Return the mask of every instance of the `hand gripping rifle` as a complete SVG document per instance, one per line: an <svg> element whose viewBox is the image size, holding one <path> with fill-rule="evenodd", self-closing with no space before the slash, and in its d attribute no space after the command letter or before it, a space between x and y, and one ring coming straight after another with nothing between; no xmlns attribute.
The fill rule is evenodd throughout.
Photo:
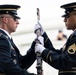
<svg viewBox="0 0 76 75"><path fill-rule="evenodd" d="M37 71L37 75L43 75L42 64L42 60L41 53L37 52L36 54L37 62L37 67L36 65ZM40 18L40 12L38 7L37 9L37 22L39 22ZM38 38L41 34L41 32L40 28L39 28L36 33L36 34ZM37 39L36 38L36 43L40 43L41 42Z"/></svg>

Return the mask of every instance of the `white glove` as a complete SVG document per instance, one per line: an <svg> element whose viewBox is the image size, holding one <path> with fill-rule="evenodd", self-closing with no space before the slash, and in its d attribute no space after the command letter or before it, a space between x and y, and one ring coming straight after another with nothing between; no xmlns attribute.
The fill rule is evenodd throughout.
<svg viewBox="0 0 76 75"><path fill-rule="evenodd" d="M37 37L36 37L34 41L37 43L42 44L44 47L44 38L41 36Z"/></svg>
<svg viewBox="0 0 76 75"><path fill-rule="evenodd" d="M38 22L39 23L35 24L35 28L34 31L37 35L37 33L36 33L39 28L42 36L44 32L42 25Z"/></svg>
<svg viewBox="0 0 76 75"><path fill-rule="evenodd" d="M37 43L35 46L35 53L40 52L38 53L42 53L44 51L45 47L42 45Z"/></svg>
<svg viewBox="0 0 76 75"><path fill-rule="evenodd" d="M38 39L43 46L44 46L44 38L41 36L39 36Z"/></svg>

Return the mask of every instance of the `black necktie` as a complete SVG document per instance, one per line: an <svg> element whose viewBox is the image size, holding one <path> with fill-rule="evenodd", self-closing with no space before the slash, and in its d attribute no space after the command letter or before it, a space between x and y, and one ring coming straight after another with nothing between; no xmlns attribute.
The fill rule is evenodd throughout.
<svg viewBox="0 0 76 75"><path fill-rule="evenodd" d="M11 39L11 43L15 48L15 45L12 38Z"/></svg>
<svg viewBox="0 0 76 75"><path fill-rule="evenodd" d="M11 42L14 43L12 38L11 37Z"/></svg>

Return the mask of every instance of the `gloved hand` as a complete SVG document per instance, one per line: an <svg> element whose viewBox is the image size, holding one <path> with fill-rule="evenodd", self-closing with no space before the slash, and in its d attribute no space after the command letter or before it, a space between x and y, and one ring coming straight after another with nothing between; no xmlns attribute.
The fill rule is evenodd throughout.
<svg viewBox="0 0 76 75"><path fill-rule="evenodd" d="M43 50L44 52L45 47L42 45L37 43L35 46L35 53L37 53L38 52L42 54Z"/></svg>
<svg viewBox="0 0 76 75"><path fill-rule="evenodd" d="M44 31L42 25L38 22L39 23L35 24L35 29L34 30L35 34L38 34L39 31L38 30L39 28L42 36L44 33Z"/></svg>
<svg viewBox="0 0 76 75"><path fill-rule="evenodd" d="M41 43L44 47L44 38L41 36L40 36L36 38L40 41L40 45Z"/></svg>
<svg viewBox="0 0 76 75"><path fill-rule="evenodd" d="M44 47L44 38L41 36L37 37L36 37L34 41L36 43L42 44Z"/></svg>

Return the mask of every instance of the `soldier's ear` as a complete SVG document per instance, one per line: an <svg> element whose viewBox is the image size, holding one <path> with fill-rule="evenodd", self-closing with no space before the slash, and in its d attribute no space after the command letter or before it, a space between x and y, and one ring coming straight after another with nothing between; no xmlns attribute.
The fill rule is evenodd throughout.
<svg viewBox="0 0 76 75"><path fill-rule="evenodd" d="M7 17L3 17L2 20L5 24L6 23L8 22L8 18Z"/></svg>

